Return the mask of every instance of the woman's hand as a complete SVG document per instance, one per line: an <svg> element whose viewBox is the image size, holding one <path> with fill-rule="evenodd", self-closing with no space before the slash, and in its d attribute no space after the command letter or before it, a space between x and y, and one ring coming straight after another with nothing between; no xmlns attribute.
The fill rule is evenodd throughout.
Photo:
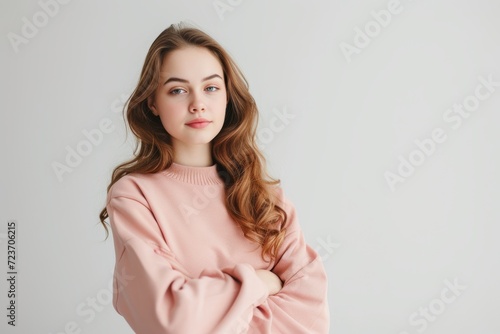
<svg viewBox="0 0 500 334"><path fill-rule="evenodd" d="M274 295L280 291L283 285L282 281L280 279L277 275L272 272L268 270L257 269L256 272L257 276L267 285L269 292L270 295Z"/></svg>

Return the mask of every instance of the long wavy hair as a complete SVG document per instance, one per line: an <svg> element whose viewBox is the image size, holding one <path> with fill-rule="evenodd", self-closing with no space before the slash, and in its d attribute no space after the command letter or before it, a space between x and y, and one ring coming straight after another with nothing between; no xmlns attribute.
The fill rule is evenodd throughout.
<svg viewBox="0 0 500 334"><path fill-rule="evenodd" d="M117 166L112 173L111 181L107 188L108 193L114 183L129 173L156 173L169 167L173 161L173 149L171 137L164 128L159 118L153 115L148 105L148 98L152 97L159 84L162 61L169 52L187 46L196 46L206 48L216 56L223 69L228 99L223 127L216 137L212 140L212 159L216 163L218 172L224 181L225 193L225 205L231 217L241 228L246 238L262 246L261 258L266 261L275 259L285 236L286 213L280 205L273 186L279 184L280 180L269 177L265 167L265 159L255 141L258 111L255 101L249 91L248 83L239 68L224 49L212 38L198 29L178 24L166 28L153 42L147 54L137 86L125 105L124 110L125 117L132 132L137 139L133 158ZM105 206L99 215L100 221L106 231L106 238L110 235L107 224L108 213Z"/></svg>

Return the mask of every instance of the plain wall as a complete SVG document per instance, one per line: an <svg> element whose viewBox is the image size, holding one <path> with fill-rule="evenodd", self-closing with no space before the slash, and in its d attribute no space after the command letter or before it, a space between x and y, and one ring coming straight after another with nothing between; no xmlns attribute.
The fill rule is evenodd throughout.
<svg viewBox="0 0 500 334"><path fill-rule="evenodd" d="M0 279L1 333L132 333L124 319L115 312L110 302L114 253L112 239L103 242L104 232L98 222L112 168L132 155L133 135L126 137L121 107L134 88L148 48L161 31L173 23L185 20L210 34L228 50L246 75L260 111L259 140L265 153L271 175L281 179L283 187L295 205L307 242L321 253L328 275L332 334L500 333L500 242L499 112L500 102L500 3L495 1L409 1L245 1L241 0L199 1L71 1L53 6L55 0L1 2L1 111L0 243L2 268L7 272L7 221L17 220L17 327L7 326L7 280ZM87 155L69 167L65 161L69 150L85 150L85 132L101 127L109 132L87 150ZM57 176L53 165L60 163L72 170Z"/></svg>

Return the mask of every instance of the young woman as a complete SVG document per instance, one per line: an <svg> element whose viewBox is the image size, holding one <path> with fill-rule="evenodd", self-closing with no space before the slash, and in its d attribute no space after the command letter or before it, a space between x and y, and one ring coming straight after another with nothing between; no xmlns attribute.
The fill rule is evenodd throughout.
<svg viewBox="0 0 500 334"><path fill-rule="evenodd" d="M114 170L108 192L106 205L99 218L108 233L106 220L109 216L116 256L113 306L123 316L135 332L143 334L172 333L189 334L212 333L329 333L329 314L326 296L327 278L320 257L305 241L293 205L284 195L278 181L267 176L264 159L255 142L255 135L258 112L243 75L225 50L213 39L198 29L172 25L158 36L149 49L138 84L126 106L126 119L138 142L133 159L120 165Z"/></svg>

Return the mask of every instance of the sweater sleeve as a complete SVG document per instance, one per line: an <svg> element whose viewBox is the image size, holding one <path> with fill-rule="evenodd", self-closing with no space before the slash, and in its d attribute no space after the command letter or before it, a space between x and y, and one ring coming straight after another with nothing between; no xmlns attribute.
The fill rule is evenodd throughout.
<svg viewBox="0 0 500 334"><path fill-rule="evenodd" d="M287 333L302 334L328 334L330 322L329 315L329 309L327 301L327 276L321 258L316 251L307 244L301 231L293 204L282 195L285 210L288 216L287 233L276 264L272 270L284 282L283 287L277 294L269 296L266 301L254 309L253 317L248 326L248 333L270 334Z"/></svg>
<svg viewBox="0 0 500 334"><path fill-rule="evenodd" d="M189 277L167 245L160 229L145 199L141 196L124 195L115 190L108 198L107 208L113 235L116 257L113 287L113 305L117 312L122 315L135 332L139 334L184 333L238 333L234 328L240 328L241 314L252 314L253 309L264 302L268 296L268 289L255 273L255 269L249 264L238 264L231 268L205 271L198 277Z"/></svg>

